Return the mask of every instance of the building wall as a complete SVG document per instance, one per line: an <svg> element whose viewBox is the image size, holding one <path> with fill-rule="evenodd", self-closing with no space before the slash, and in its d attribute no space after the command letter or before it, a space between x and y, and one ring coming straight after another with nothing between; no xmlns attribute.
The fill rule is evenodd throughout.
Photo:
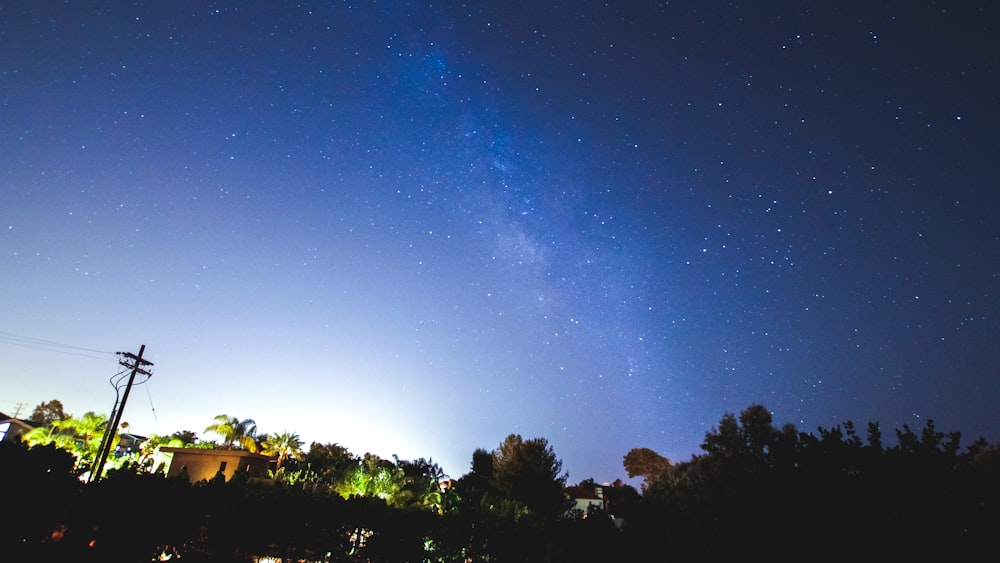
<svg viewBox="0 0 1000 563"><path fill-rule="evenodd" d="M261 455L239 450L206 450L190 448L160 448L161 452L173 454L167 474L171 477L180 475L185 468L191 482L210 480L221 470L228 482L239 470L246 470L251 477L266 477L269 458Z"/></svg>
<svg viewBox="0 0 1000 563"><path fill-rule="evenodd" d="M23 434L31 430L32 426L18 419L9 418L0 420L0 441L5 441L18 442Z"/></svg>

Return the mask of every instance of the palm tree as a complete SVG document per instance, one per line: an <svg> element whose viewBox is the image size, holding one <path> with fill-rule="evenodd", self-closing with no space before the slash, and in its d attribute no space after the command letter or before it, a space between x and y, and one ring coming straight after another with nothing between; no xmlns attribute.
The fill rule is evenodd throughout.
<svg viewBox="0 0 1000 563"><path fill-rule="evenodd" d="M442 509L443 499L441 483L446 476L441 468L431 460L419 459L415 461L409 461L401 460L394 455L395 464L399 471L400 485L396 495L391 499L394 506L405 508L414 507L433 510L440 513Z"/></svg>
<svg viewBox="0 0 1000 563"><path fill-rule="evenodd" d="M68 418L61 420L56 420L47 425L37 427L26 433L22 439L31 446L53 444L60 448L73 453L77 460L77 467L89 466L96 457L100 444L107 429L108 417L91 411L84 414L82 418Z"/></svg>
<svg viewBox="0 0 1000 563"><path fill-rule="evenodd" d="M193 445L197 442L198 438L195 432L188 430L184 430L182 431L177 431L170 435L170 439L178 441L181 446Z"/></svg>
<svg viewBox="0 0 1000 563"><path fill-rule="evenodd" d="M255 438L257 428L254 420L248 419L241 420L224 414L220 414L215 417L215 422L206 428L204 432L210 432L221 436L227 449L234 449L241 447L249 451L254 452L258 449Z"/></svg>
<svg viewBox="0 0 1000 563"><path fill-rule="evenodd" d="M302 449L303 443L298 434L294 433L282 432L269 437L262 444L262 453L265 455L278 457L275 469L276 472L280 470L285 460L290 459L295 459L302 454Z"/></svg>
<svg viewBox="0 0 1000 563"><path fill-rule="evenodd" d="M60 423L62 421L54 421L47 425L38 426L25 433L21 439L31 447L53 444L60 449L71 451L75 442L75 436L71 433L67 433Z"/></svg>
<svg viewBox="0 0 1000 563"><path fill-rule="evenodd" d="M109 416L88 411L80 419L71 418L61 422L73 430L77 438L80 451L79 456L91 462L96 458L109 423ZM107 438L114 441L118 434L117 429L112 429L112 434Z"/></svg>

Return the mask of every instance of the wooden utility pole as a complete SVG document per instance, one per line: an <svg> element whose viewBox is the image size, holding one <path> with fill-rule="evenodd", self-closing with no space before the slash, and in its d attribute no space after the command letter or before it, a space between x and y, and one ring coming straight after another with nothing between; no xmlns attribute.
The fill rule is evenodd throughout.
<svg viewBox="0 0 1000 563"><path fill-rule="evenodd" d="M100 478L115 437L128 396L137 374L141 374L151 377L151 373L142 366L150 366L154 364L142 358L145 347L144 343L140 348L138 355L130 353L117 352L117 354L126 358L119 361L121 365L132 370L124 394L119 405L116 398L116 404L112 411L110 419L97 456L94 463L88 482L95 482Z"/></svg>

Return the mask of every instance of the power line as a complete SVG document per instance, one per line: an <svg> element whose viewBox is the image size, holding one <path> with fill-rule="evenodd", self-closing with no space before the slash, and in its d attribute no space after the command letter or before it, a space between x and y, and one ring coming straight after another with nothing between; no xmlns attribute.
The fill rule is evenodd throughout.
<svg viewBox="0 0 1000 563"><path fill-rule="evenodd" d="M159 423L155 407L154 407L149 385L145 387L146 390L151 412L152 412L153 417L156 428L156 432L159 433L160 429ZM148 378L146 381L148 382Z"/></svg>
<svg viewBox="0 0 1000 563"><path fill-rule="evenodd" d="M0 331L0 344L5 344L32 349L78 356L96 359L108 359L104 356L115 356L114 352L100 350L84 347L66 344L48 340L25 336L3 331ZM91 354L101 354L102 356L95 356Z"/></svg>

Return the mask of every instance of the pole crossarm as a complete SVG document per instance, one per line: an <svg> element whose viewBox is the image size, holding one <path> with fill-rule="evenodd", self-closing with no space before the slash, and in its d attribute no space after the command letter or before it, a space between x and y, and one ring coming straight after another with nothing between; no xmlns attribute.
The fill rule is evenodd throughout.
<svg viewBox="0 0 1000 563"><path fill-rule="evenodd" d="M151 362L142 358L141 355L136 355L129 352L117 352L118 355L123 356L129 360L132 360L133 363L129 363L125 360L120 360L118 363L124 367L132 369L137 373L151 377L152 373L138 366L151 366L155 365Z"/></svg>

